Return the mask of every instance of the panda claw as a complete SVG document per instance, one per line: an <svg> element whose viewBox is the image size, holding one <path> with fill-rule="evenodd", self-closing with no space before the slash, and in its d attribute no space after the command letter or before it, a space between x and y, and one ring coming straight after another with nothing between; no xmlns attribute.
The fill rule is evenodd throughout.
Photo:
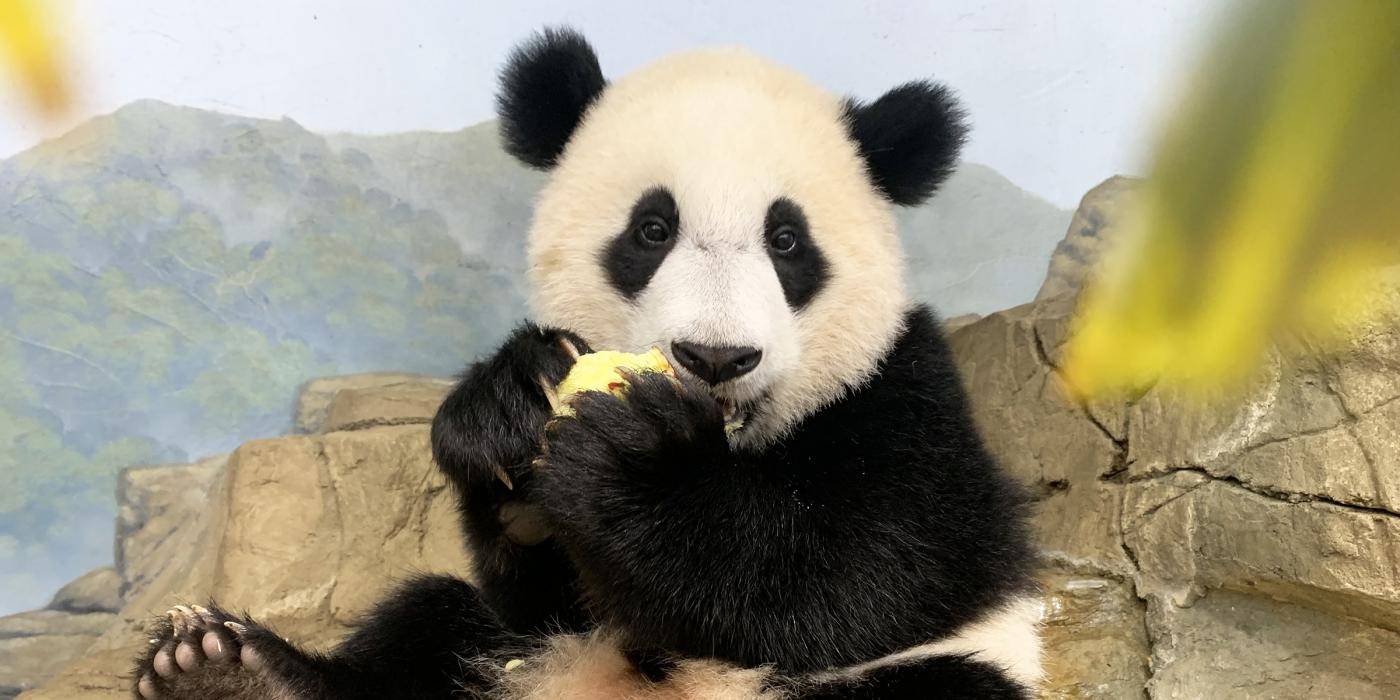
<svg viewBox="0 0 1400 700"><path fill-rule="evenodd" d="M493 465L493 467L496 477L505 485L508 490L514 490L513 482L509 475L504 468L499 465Z"/></svg>
<svg viewBox="0 0 1400 700"><path fill-rule="evenodd" d="M569 355L572 360L577 360L581 354L577 348L568 338L561 335L558 339L558 343L563 350Z"/></svg>
<svg viewBox="0 0 1400 700"><path fill-rule="evenodd" d="M192 612L198 616L205 626L218 625L218 621L214 614L208 609L198 605L191 605Z"/></svg>
<svg viewBox="0 0 1400 700"><path fill-rule="evenodd" d="M240 623L231 620L223 622L223 626L231 631L240 638L248 632L248 628Z"/></svg>
<svg viewBox="0 0 1400 700"><path fill-rule="evenodd" d="M541 390L550 405L552 412L557 412L559 408L559 400L556 388L552 382L542 375L538 375L536 379Z"/></svg>
<svg viewBox="0 0 1400 700"><path fill-rule="evenodd" d="M188 632L189 628L189 619L187 613L193 613L183 606L177 606L166 612L172 627L172 638L177 639Z"/></svg>

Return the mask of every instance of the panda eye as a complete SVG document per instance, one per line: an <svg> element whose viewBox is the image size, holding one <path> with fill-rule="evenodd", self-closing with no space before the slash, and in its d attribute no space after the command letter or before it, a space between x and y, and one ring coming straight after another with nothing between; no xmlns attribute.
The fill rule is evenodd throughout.
<svg viewBox="0 0 1400 700"><path fill-rule="evenodd" d="M798 242L798 237L796 231L792 228L788 226L784 226L777 231L769 240L770 247L775 251L781 253L787 253L792 251L796 246Z"/></svg>
<svg viewBox="0 0 1400 700"><path fill-rule="evenodd" d="M666 243L671 235L670 227L662 220L655 218L651 218L644 221L638 226L637 233L643 244L654 246Z"/></svg>

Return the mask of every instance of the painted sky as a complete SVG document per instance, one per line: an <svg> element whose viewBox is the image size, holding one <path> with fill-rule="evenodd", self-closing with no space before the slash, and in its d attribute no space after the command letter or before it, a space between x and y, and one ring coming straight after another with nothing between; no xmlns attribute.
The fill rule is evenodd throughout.
<svg viewBox="0 0 1400 700"><path fill-rule="evenodd" d="M1068 208L1084 191L1113 173L1139 173L1158 117L1194 60L1195 51L1227 0L1075 0L983 0L822 2L721 0L682 2L575 0L482 3L457 0L243 0L239 2L190 2L186 0L53 0L67 19L66 39L75 49L80 105L63 123L38 124L15 103L13 90L0 91L0 157L15 153L86 118L144 98L263 117L290 116L312 130L378 133L418 129L451 130L491 117L496 68L511 45L545 24L569 23L583 30L598 50L605 72L615 76L676 49L713 44L741 44L799 69L833 90L869 99L905 80L931 76L953 85L973 114L974 134L966 156L994 167L1024 187Z"/></svg>

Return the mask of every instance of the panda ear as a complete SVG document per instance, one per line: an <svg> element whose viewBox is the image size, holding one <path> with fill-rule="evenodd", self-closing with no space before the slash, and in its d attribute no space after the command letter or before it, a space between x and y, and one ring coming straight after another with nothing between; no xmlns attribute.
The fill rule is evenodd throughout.
<svg viewBox="0 0 1400 700"><path fill-rule="evenodd" d="M503 142L507 151L529 166L545 170L554 166L587 109L606 86L595 52L581 34L569 28L549 28L525 41L513 51L501 73L497 105Z"/></svg>
<svg viewBox="0 0 1400 700"><path fill-rule="evenodd" d="M968 132L965 115L947 87L925 81L916 81L896 87L872 103L864 104L851 100L846 103L846 115L850 134L856 142L875 186L892 203L909 206L920 204L930 196L952 171Z"/></svg>

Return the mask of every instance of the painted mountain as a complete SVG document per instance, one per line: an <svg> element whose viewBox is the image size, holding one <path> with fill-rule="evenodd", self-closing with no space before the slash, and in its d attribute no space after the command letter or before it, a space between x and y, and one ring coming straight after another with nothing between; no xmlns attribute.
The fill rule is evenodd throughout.
<svg viewBox="0 0 1400 700"><path fill-rule="evenodd" d="M64 136L0 163L0 614L42 604L57 585L111 558L114 474L128 464L184 461L230 449L246 439L287 432L297 386L316 376L380 369L447 375L490 347L525 313L520 280L529 205L543 178L516 165L499 147L492 122L451 133L412 133L386 136L318 135L289 120L260 120L143 101L91 121ZM1042 281L1047 260L1070 217L984 167L967 164L957 173L933 204L902 214L916 291L949 315L989 311L1031 300Z"/></svg>

